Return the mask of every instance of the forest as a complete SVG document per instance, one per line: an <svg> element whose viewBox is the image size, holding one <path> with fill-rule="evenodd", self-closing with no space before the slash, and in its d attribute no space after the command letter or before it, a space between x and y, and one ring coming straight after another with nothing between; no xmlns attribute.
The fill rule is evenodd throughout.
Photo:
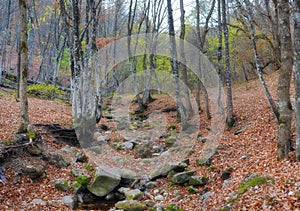
<svg viewBox="0 0 300 211"><path fill-rule="evenodd" d="M300 0L121 0L0 0L0 109L0 210L88 210L123 211L248 210L300 210Z"/></svg>

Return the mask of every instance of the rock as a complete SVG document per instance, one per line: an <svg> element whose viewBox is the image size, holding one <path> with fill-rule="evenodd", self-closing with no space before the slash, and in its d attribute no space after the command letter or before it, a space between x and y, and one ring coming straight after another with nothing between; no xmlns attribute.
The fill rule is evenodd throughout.
<svg viewBox="0 0 300 211"><path fill-rule="evenodd" d="M99 197L102 197L106 195L115 189L119 184L121 180L121 174L119 170L102 166L103 167L97 167L95 172L94 177L91 182L87 187L90 192Z"/></svg>
<svg viewBox="0 0 300 211"><path fill-rule="evenodd" d="M191 176L191 178L190 178L188 183L190 184L188 185L195 186L202 186L206 185L207 181L207 178L203 176Z"/></svg>
<svg viewBox="0 0 300 211"><path fill-rule="evenodd" d="M110 139L111 138L107 135L103 136L98 136L97 139L98 144L100 144L107 143Z"/></svg>
<svg viewBox="0 0 300 211"><path fill-rule="evenodd" d="M70 156L74 163L75 162L80 162L85 163L89 160L88 159L84 152L75 147L72 147L68 145L61 149L61 150L63 154L66 153Z"/></svg>
<svg viewBox="0 0 300 211"><path fill-rule="evenodd" d="M211 190L211 189L207 187L205 188L199 192L199 198L200 198L205 194Z"/></svg>
<svg viewBox="0 0 300 211"><path fill-rule="evenodd" d="M164 196L162 195L157 195L157 197L156 195L154 199L157 201L163 201L164 200Z"/></svg>
<svg viewBox="0 0 300 211"><path fill-rule="evenodd" d="M43 150L42 149L39 145L33 144L31 146L30 144L27 148L28 153L34 156L38 156L42 154Z"/></svg>
<svg viewBox="0 0 300 211"><path fill-rule="evenodd" d="M130 142L124 142L122 143L118 143L117 145L117 149L128 150L132 150L134 146L134 144Z"/></svg>
<svg viewBox="0 0 300 211"><path fill-rule="evenodd" d="M170 171L174 170L175 171L180 172L184 171L184 170L187 166L187 164L183 162L170 162L165 164L161 166L160 166L152 171L151 171L149 176L150 180L154 180L160 177L166 177Z"/></svg>
<svg viewBox="0 0 300 211"><path fill-rule="evenodd" d="M135 153L139 156L137 157L144 158L149 158L151 155L152 154L151 149L150 143L144 143L136 145L134 149L135 149Z"/></svg>
<svg viewBox="0 0 300 211"><path fill-rule="evenodd" d="M199 166L210 166L212 162L212 158L210 157L203 157L196 160L196 165Z"/></svg>
<svg viewBox="0 0 300 211"><path fill-rule="evenodd" d="M187 191L191 194L195 194L199 191L197 189L192 186L189 186L187 189Z"/></svg>
<svg viewBox="0 0 300 211"><path fill-rule="evenodd" d="M222 172L221 177L222 180L225 180L230 178L231 176L231 174L233 170L233 168L230 168L226 169L226 170Z"/></svg>
<svg viewBox="0 0 300 211"><path fill-rule="evenodd" d="M43 158L47 160L48 160L49 163L56 166L60 168L64 168L70 165L70 162L61 154L56 152L48 151L43 153Z"/></svg>
<svg viewBox="0 0 300 211"><path fill-rule="evenodd" d="M145 210L147 206L144 204L135 200L123 200L125 201L120 201L115 204L115 206L116 208L128 211L141 211Z"/></svg>
<svg viewBox="0 0 300 211"><path fill-rule="evenodd" d="M137 189L135 189L127 191L124 193L127 200L141 200L144 196L143 192L141 192L141 191Z"/></svg>
<svg viewBox="0 0 300 211"><path fill-rule="evenodd" d="M57 179L54 184L55 188L61 191L67 191L70 187L70 181L66 179L62 178L58 179Z"/></svg>
<svg viewBox="0 0 300 211"><path fill-rule="evenodd" d="M37 199L33 199L31 202L31 204L42 205L46 205L46 202L41 199L35 198Z"/></svg>
<svg viewBox="0 0 300 211"><path fill-rule="evenodd" d="M28 174L31 179L36 179L41 178L45 176L45 171L46 167L44 165L30 164L28 165L25 166L25 167L21 169L22 173L26 174L27 176Z"/></svg>
<svg viewBox="0 0 300 211"><path fill-rule="evenodd" d="M134 171L127 169L120 169L121 177L121 183L125 185L130 185L137 179L137 175Z"/></svg>
<svg viewBox="0 0 300 211"><path fill-rule="evenodd" d="M195 172L194 169L193 171L189 171L175 174L172 178L172 182L174 182L176 184L183 184L189 181L191 177Z"/></svg>
<svg viewBox="0 0 300 211"><path fill-rule="evenodd" d="M61 200L62 203L68 205L71 209L75 209L77 205L77 201L75 197L73 196L64 196Z"/></svg>
<svg viewBox="0 0 300 211"><path fill-rule="evenodd" d="M145 184L146 189L149 189L147 190L152 189L159 184L158 183L158 182L149 182Z"/></svg>
<svg viewBox="0 0 300 211"><path fill-rule="evenodd" d="M76 168L71 170L71 175L75 178L77 178L79 176L87 175L86 174L84 170L79 168Z"/></svg>
<svg viewBox="0 0 300 211"><path fill-rule="evenodd" d="M176 141L176 137L175 137L169 136L171 137L166 138L164 141L166 147L171 147L175 144L177 140Z"/></svg>

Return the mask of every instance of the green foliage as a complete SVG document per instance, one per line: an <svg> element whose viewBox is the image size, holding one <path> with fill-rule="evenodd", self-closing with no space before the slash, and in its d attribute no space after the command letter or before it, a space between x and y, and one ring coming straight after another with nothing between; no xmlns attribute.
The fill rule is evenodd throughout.
<svg viewBox="0 0 300 211"><path fill-rule="evenodd" d="M175 124L171 124L167 126L167 130L170 131L176 130L176 125Z"/></svg>
<svg viewBox="0 0 300 211"><path fill-rule="evenodd" d="M191 194L196 194L197 193L197 189L191 186L190 185L187 189L187 191Z"/></svg>
<svg viewBox="0 0 300 211"><path fill-rule="evenodd" d="M40 96L42 99L53 100L53 99L58 97L62 95L62 93L57 86L53 85L39 84L36 84L28 86L28 92L36 96Z"/></svg>
<svg viewBox="0 0 300 211"><path fill-rule="evenodd" d="M94 167L93 168L93 164L89 163L87 163L84 168L88 171L93 171Z"/></svg>
<svg viewBox="0 0 300 211"><path fill-rule="evenodd" d="M8 146L13 144L13 141L11 140L5 140L3 141L4 145Z"/></svg>
<svg viewBox="0 0 300 211"><path fill-rule="evenodd" d="M28 138L34 140L32 141L36 140L37 136L37 135L34 131L30 129L27 134L27 136Z"/></svg>
<svg viewBox="0 0 300 211"><path fill-rule="evenodd" d="M89 182L90 178L88 175L81 175L77 177L75 178L77 179L75 179L77 183L81 185L85 185Z"/></svg>
<svg viewBox="0 0 300 211"><path fill-rule="evenodd" d="M162 210L165 211L183 211L183 209L178 207L179 206L175 204L171 204L167 206Z"/></svg>
<svg viewBox="0 0 300 211"><path fill-rule="evenodd" d="M218 168L215 166L211 166L207 168L207 171L212 172L216 170Z"/></svg>
<svg viewBox="0 0 300 211"><path fill-rule="evenodd" d="M238 193L241 194L245 193L250 187L259 186L267 183L271 178L269 177L262 177L256 176L258 177L255 177L251 179L247 180L240 185L238 189Z"/></svg>

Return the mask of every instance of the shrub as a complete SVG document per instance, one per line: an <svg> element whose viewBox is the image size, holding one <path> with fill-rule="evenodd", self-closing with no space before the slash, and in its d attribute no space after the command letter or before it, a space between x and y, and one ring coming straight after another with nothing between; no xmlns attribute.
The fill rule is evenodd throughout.
<svg viewBox="0 0 300 211"><path fill-rule="evenodd" d="M53 85L39 84L36 84L28 86L28 90L29 94L32 94L36 96L40 96L42 99L46 99L51 100L58 97L62 95L62 93L60 89L57 86Z"/></svg>

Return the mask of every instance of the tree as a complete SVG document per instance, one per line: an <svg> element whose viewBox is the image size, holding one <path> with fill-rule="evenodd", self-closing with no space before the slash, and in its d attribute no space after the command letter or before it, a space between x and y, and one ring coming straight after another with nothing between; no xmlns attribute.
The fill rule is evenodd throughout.
<svg viewBox="0 0 300 211"><path fill-rule="evenodd" d="M263 77L262 69L261 68L260 61L258 53L257 48L255 37L255 30L253 20L252 8L251 8L249 0L245 0L246 7L247 13L248 11L249 30L251 35L251 39L253 48L255 62L258 75L260 81L263 89L269 102L272 109L277 119L279 118L279 113L276 105L266 85L265 81Z"/></svg>
<svg viewBox="0 0 300 211"><path fill-rule="evenodd" d="M230 61L229 44L229 36L227 22L227 16L226 14L227 12L225 0L222 0L222 14L223 26L225 45L225 58L226 68L225 75L227 94L227 115L226 122L229 130L230 129L233 127L233 126L235 122L233 115L233 102L232 98L231 79Z"/></svg>
<svg viewBox="0 0 300 211"><path fill-rule="evenodd" d="M20 55L20 77L19 82L20 104L20 118L21 120L20 125L18 131L19 133L23 133L27 132L28 127L29 123L28 106L28 101L26 93L27 93L27 88L28 66L28 44L27 23L27 7L26 0L19 0L20 16L20 47L19 51Z"/></svg>
<svg viewBox="0 0 300 211"><path fill-rule="evenodd" d="M293 5L294 10L293 11L293 15L294 35L294 69L293 67L294 72L294 76L295 96L295 107L296 127L296 160L300 162L300 0L294 0Z"/></svg>
<svg viewBox="0 0 300 211"><path fill-rule="evenodd" d="M293 61L292 42L290 30L290 18L289 20L290 13L290 9L289 0L278 0L278 7L279 27L281 43L281 65L279 75L277 91L278 95L279 107L278 134L278 159L280 160L288 157L290 139L291 137L291 128L292 108L290 100L290 86L291 76Z"/></svg>
<svg viewBox="0 0 300 211"><path fill-rule="evenodd" d="M178 108L178 111L180 115L182 127L184 129L186 129L187 125L187 121L182 102L181 101L180 95L179 78L178 68L177 59L177 54L175 37L174 22L173 15L173 11L172 7L171 0L167 0L168 21L169 29L169 33L171 57L171 65L174 78L175 88L175 95Z"/></svg>

